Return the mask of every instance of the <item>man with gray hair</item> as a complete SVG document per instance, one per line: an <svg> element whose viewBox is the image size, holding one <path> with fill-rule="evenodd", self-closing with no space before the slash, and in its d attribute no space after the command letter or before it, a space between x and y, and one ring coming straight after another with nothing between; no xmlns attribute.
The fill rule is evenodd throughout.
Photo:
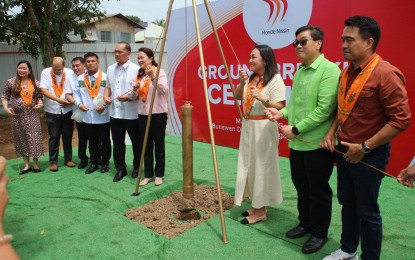
<svg viewBox="0 0 415 260"><path fill-rule="evenodd" d="M138 121L138 104L137 95L134 95L132 85L137 79L137 75L139 68L136 64L130 61L131 47L129 43L122 41L116 44L115 51L115 63L108 67L107 72L108 81L105 90L104 99L106 104L111 106L109 108L111 127L111 134L113 142L113 157L116 170L116 174L113 179L114 183L122 180L127 174L127 168L125 160L126 147L125 142L125 136L127 132L131 140L134 155L132 177L135 178L138 176L139 161L141 152L139 148Z"/></svg>

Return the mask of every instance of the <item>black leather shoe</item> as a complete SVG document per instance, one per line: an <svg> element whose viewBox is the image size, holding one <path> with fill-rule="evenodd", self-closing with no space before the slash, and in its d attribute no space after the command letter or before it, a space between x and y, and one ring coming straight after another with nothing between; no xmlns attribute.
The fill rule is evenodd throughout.
<svg viewBox="0 0 415 260"><path fill-rule="evenodd" d="M117 182L123 179L127 174L125 170L121 170L117 172L113 179L113 182Z"/></svg>
<svg viewBox="0 0 415 260"><path fill-rule="evenodd" d="M291 238L298 238L302 237L308 233L309 233L308 229L305 228L299 225L291 229L287 232L286 233L286 237Z"/></svg>
<svg viewBox="0 0 415 260"><path fill-rule="evenodd" d="M250 211L245 211L241 213L241 216L246 217L248 217L250 215L249 212Z"/></svg>
<svg viewBox="0 0 415 260"><path fill-rule="evenodd" d="M21 175L25 174L33 170L32 169L30 166L28 169L24 170L20 170L19 173Z"/></svg>
<svg viewBox="0 0 415 260"><path fill-rule="evenodd" d="M316 252L322 248L327 241L327 237L325 238L319 238L314 236L310 236L310 237L305 243L302 248L302 252L305 254L308 254Z"/></svg>
<svg viewBox="0 0 415 260"><path fill-rule="evenodd" d="M94 172L99 169L98 165L94 164L91 164L89 168L87 170L86 168L85 174L90 174Z"/></svg>
<svg viewBox="0 0 415 260"><path fill-rule="evenodd" d="M85 168L88 164L88 160L84 161L81 160L80 164L78 165L78 169L82 169Z"/></svg>
<svg viewBox="0 0 415 260"><path fill-rule="evenodd" d="M103 164L105 165L102 165L100 172L103 173L104 173L108 172L110 168L108 164Z"/></svg>
<svg viewBox="0 0 415 260"><path fill-rule="evenodd" d="M132 179L133 178L137 178L138 176L138 169L134 169L131 174Z"/></svg>

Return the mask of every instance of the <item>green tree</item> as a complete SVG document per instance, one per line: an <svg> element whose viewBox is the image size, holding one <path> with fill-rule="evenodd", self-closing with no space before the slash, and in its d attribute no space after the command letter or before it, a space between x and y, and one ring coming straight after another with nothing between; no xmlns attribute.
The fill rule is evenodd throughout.
<svg viewBox="0 0 415 260"><path fill-rule="evenodd" d="M157 19L152 22L152 23L162 27L164 27L165 23L165 19L159 19L161 20Z"/></svg>
<svg viewBox="0 0 415 260"><path fill-rule="evenodd" d="M137 16L133 15L125 15L125 17L134 22L138 24L138 23L142 22L142 19Z"/></svg>
<svg viewBox="0 0 415 260"><path fill-rule="evenodd" d="M75 35L85 36L83 25L95 17L100 18L105 15L100 9L101 0L3 0L0 4L0 23L3 27L0 31L0 41L5 41L10 44L20 44L21 50L29 54L34 58L42 57L44 67L50 66L52 57L56 55L64 57L63 44L70 42L68 34L73 31Z"/></svg>

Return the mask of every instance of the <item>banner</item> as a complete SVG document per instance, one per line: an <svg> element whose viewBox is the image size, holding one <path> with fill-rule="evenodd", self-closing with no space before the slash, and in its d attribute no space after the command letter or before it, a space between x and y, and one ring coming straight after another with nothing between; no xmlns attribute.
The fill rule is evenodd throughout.
<svg viewBox="0 0 415 260"><path fill-rule="evenodd" d="M406 77L411 110L414 111L414 94L415 74L411 70L410 61L407 57L412 44L415 40L415 36L412 32L412 10L415 10L415 1L405 0L396 3L380 0L375 2L352 0L348 1L300 0L221 0L208 4L226 59L235 88L239 82L239 68L249 71L249 55L255 43L269 44L273 48L281 75L287 87L287 102L289 102L290 92L293 76L301 62L297 57L291 44L295 38L295 32L299 27L309 24L320 26L324 32L324 43L323 52L326 58L334 62L343 70L349 64L344 59L341 48L341 36L344 26L344 20L353 15L363 15L370 16L377 20L381 27L382 35L377 51L384 59L400 69ZM202 77L202 69L206 71L208 87L208 96L211 110L215 141L219 145L238 148L241 126L241 122L235 106L231 89L207 13L205 4L197 6L205 67L201 68L196 36L193 7L177 9L172 12L168 33L168 64L170 88L169 103L170 114L169 123L169 133L175 135L181 135L181 106L188 100L194 107L194 141L210 142L208 123ZM415 161L414 129L412 126L392 142L392 151L388 168L388 173L395 175L403 168ZM279 155L288 157L289 151L286 139L280 134ZM279 124L287 124L283 119Z"/></svg>

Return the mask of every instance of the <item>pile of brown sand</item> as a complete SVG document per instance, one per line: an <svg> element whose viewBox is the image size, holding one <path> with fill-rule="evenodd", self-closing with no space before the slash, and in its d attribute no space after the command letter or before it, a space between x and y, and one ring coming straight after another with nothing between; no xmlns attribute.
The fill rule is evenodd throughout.
<svg viewBox="0 0 415 260"><path fill-rule="evenodd" d="M169 238L173 238L198 225L216 214L219 214L219 206L216 187L204 185L196 185L194 191L194 197L189 199L184 198L181 191L174 191L170 194L163 197L157 200L152 201L147 204L140 207L136 207L129 210L124 215L130 219L141 223L158 234L165 236ZM223 211L232 208L234 201L232 196L222 191L221 194L223 206Z"/></svg>

